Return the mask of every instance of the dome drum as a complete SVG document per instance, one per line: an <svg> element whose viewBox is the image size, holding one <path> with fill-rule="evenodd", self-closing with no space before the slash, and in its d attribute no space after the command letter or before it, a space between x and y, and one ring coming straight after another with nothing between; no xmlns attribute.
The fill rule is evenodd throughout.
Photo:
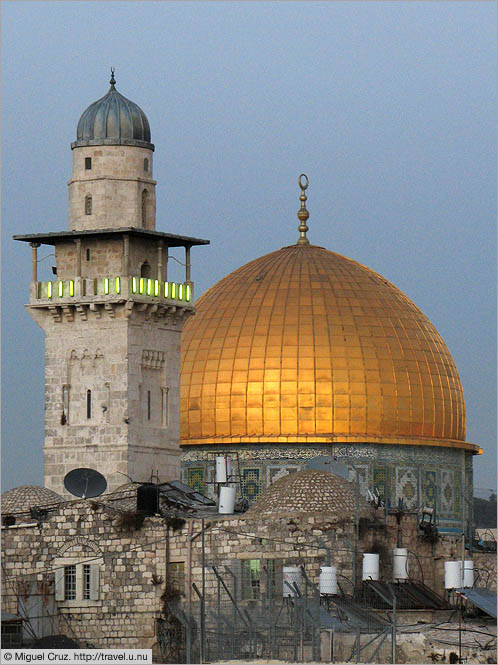
<svg viewBox="0 0 498 665"><path fill-rule="evenodd" d="M82 147L87 147L105 145L111 145L132 146L145 148L154 152L155 148L151 142L134 139L122 138L97 138L95 139L79 139L71 143L71 149Z"/></svg>

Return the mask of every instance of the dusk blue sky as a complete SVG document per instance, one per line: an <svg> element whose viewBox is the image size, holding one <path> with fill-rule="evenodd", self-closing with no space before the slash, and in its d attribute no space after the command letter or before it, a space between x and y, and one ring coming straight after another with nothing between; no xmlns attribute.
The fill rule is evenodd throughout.
<svg viewBox="0 0 498 665"><path fill-rule="evenodd" d="M309 176L308 203L311 242L354 259L380 273L406 293L432 321L448 345L461 375L467 406L467 440L481 445L485 453L475 460L475 486L484 490L496 487L496 3L483 2L14 2L2 2L2 162L3 166L2 229L2 467L3 491L22 484L43 484L44 335L25 311L31 274L31 249L11 239L12 235L67 230L67 185L71 172L71 145L82 110L108 91L110 65L116 68L117 89L146 111L156 151L157 230L211 239L211 245L192 250L196 297L236 267L297 240L298 176L303 171ZM49 279L53 256L40 263L41 279ZM40 248L39 258L51 253L49 246Z"/></svg>

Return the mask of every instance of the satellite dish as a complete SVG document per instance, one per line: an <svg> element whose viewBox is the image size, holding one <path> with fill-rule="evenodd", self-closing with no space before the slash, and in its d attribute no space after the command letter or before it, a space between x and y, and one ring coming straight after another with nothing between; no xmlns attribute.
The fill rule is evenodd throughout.
<svg viewBox="0 0 498 665"><path fill-rule="evenodd" d="M89 468L78 468L68 472L64 478L64 487L73 495L83 498L89 498L101 495L107 489L107 483L105 477L97 471Z"/></svg>

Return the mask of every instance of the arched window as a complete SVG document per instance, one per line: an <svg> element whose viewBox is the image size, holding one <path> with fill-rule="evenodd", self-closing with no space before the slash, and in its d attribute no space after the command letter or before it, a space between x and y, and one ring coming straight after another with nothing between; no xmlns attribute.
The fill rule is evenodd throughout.
<svg viewBox="0 0 498 665"><path fill-rule="evenodd" d="M148 191L144 189L142 192L142 225L145 229L146 227L147 215L147 205Z"/></svg>
<svg viewBox="0 0 498 665"><path fill-rule="evenodd" d="M152 277L151 276L151 268L150 264L146 261L142 264L141 269L141 277L148 278Z"/></svg>
<svg viewBox="0 0 498 665"><path fill-rule="evenodd" d="M92 196L88 195L86 196L85 197L85 214L87 215L91 215L92 213Z"/></svg>
<svg viewBox="0 0 498 665"><path fill-rule="evenodd" d="M148 158L144 158L144 172L148 172L149 168L149 162Z"/></svg>
<svg viewBox="0 0 498 665"><path fill-rule="evenodd" d="M91 390L87 390L86 399L87 415L87 419L91 419L92 415L92 397Z"/></svg>

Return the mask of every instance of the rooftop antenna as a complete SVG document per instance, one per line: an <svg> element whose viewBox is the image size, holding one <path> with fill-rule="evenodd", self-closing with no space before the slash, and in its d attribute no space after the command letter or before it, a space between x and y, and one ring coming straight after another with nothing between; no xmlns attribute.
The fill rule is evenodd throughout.
<svg viewBox="0 0 498 665"><path fill-rule="evenodd" d="M67 473L64 479L64 486L67 491L74 495L85 499L100 496L107 488L107 482L104 476L96 470L88 468L77 468Z"/></svg>

